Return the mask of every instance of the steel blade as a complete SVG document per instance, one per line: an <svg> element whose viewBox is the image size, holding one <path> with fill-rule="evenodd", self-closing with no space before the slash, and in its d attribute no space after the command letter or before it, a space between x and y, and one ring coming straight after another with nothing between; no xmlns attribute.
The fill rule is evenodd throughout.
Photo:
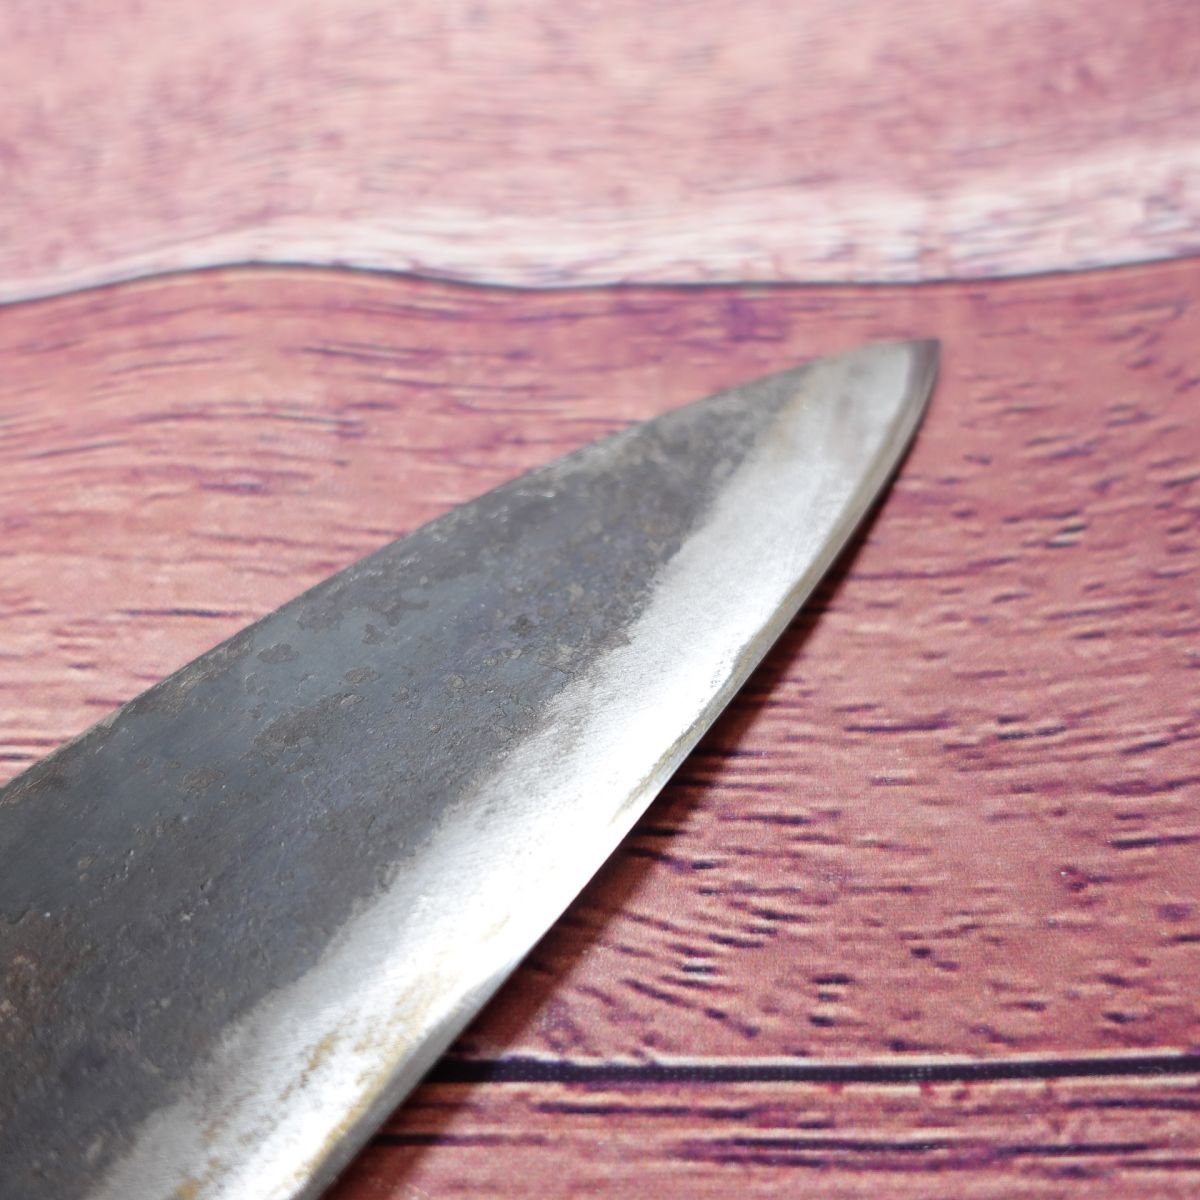
<svg viewBox="0 0 1200 1200"><path fill-rule="evenodd" d="M457 509L326 581L168 678L0 790L0 1194L30 1200L161 1198L263 1200L315 1196L420 1077L607 857L810 593L896 466L922 414L936 367L933 343L878 345L762 379L614 435Z"/></svg>

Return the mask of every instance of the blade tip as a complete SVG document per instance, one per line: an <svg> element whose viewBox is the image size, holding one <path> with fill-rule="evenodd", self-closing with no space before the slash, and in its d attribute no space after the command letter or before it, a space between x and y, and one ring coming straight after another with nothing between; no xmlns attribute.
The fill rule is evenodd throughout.
<svg viewBox="0 0 1200 1200"><path fill-rule="evenodd" d="M899 402L902 409L923 414L931 395L940 364L941 342L931 337L869 343L850 353L849 359L865 363L890 364L891 369L902 373L905 381L899 393L891 393L892 402Z"/></svg>
<svg viewBox="0 0 1200 1200"><path fill-rule="evenodd" d="M911 360L910 379L910 389L922 410L926 406L933 389L933 385L939 369L941 356L941 341L936 338L911 339L906 344L909 350Z"/></svg>
<svg viewBox="0 0 1200 1200"><path fill-rule="evenodd" d="M907 357L915 377L931 376L936 373L941 355L941 344L940 339L929 337L868 342L848 352L845 356L848 360L894 359L898 356Z"/></svg>

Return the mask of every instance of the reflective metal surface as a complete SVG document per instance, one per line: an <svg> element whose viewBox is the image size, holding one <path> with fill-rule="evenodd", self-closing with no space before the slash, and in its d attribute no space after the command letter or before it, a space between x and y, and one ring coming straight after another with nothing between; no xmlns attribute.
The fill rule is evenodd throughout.
<svg viewBox="0 0 1200 1200"><path fill-rule="evenodd" d="M315 1196L449 1043L606 858L807 597L894 469L920 418L935 373L936 347L912 343L872 347L754 382L590 446L462 507L342 572L170 677L0 791L0 1194L29 1200L157 1198L267 1200Z"/></svg>

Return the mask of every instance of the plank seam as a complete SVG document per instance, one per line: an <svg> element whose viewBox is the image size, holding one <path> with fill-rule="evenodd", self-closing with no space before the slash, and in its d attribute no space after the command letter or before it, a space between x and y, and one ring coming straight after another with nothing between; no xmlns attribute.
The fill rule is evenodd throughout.
<svg viewBox="0 0 1200 1200"><path fill-rule="evenodd" d="M726 1061L592 1062L524 1056L489 1060L443 1059L426 1078L429 1083L462 1085L547 1083L592 1085L685 1083L700 1084L777 1083L870 1084L881 1086L908 1086L926 1083L968 1083L1116 1077L1156 1077L1200 1074L1200 1053L1157 1053L1083 1058L1016 1058L991 1061L963 1060L928 1062L835 1063L774 1059Z"/></svg>

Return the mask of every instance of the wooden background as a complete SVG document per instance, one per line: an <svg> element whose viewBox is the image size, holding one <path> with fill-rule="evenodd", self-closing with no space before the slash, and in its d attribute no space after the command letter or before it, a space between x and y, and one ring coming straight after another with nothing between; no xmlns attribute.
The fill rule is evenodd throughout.
<svg viewBox="0 0 1200 1200"><path fill-rule="evenodd" d="M1161 258L1200 250L1200 9L1193 0L768 0L275 0L214 6L205 0L14 0L0 7L0 300L224 261L328 262L522 285L700 280L897 281L1010 274Z"/></svg>
<svg viewBox="0 0 1200 1200"><path fill-rule="evenodd" d="M399 532L592 437L740 379L876 337L941 336L944 374L917 445L876 520L628 841L454 1050L334 1189L337 1200L411 1200L447 1196L1192 1196L1200 1192L1200 607L1200 258L1200 11L1191 2L890 5L671 3L656 8L433 3L388 10L355 0L284 0L221 14L181 0L157 6L9 6L0 77L15 81L0 117L0 365L0 775L6 778L220 638ZM604 283L584 290L513 290L324 267L348 263L504 283Z"/></svg>

